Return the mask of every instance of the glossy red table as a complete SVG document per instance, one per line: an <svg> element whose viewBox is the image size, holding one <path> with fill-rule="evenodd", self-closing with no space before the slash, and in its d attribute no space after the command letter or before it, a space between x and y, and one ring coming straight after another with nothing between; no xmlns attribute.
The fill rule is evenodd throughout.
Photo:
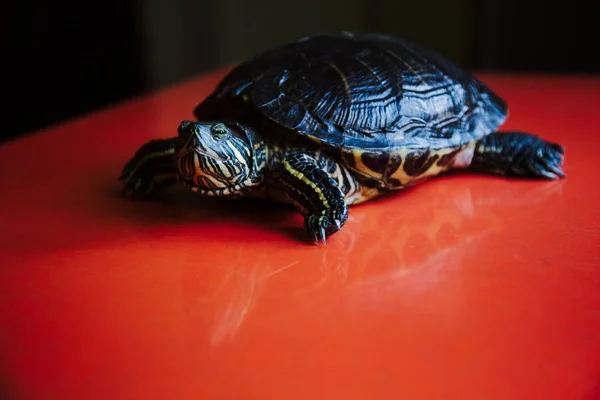
<svg viewBox="0 0 600 400"><path fill-rule="evenodd" d="M192 107L208 93L222 73L198 79L71 121L0 147L0 397L27 399L600 399L600 100L600 78L481 76L512 105L507 127L528 130L566 145L565 181L522 181L462 174L435 179L396 196L353 208L348 225L323 248L306 243L299 216L292 209L255 202L223 202L176 190L163 202L132 202L119 198L117 177L123 164L145 140L173 135L180 120L190 118Z"/></svg>

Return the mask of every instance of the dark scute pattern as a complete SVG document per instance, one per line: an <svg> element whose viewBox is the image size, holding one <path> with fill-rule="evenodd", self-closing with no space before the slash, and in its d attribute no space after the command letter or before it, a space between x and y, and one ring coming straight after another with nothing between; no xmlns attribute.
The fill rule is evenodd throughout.
<svg viewBox="0 0 600 400"><path fill-rule="evenodd" d="M381 152L365 152L361 154L361 159L364 165L373 171L380 173L384 173L386 169L388 162L389 157L387 153Z"/></svg>
<svg viewBox="0 0 600 400"><path fill-rule="evenodd" d="M507 106L485 86L436 52L401 39L385 35L340 33L316 35L267 51L234 69L215 90L213 97L245 96L267 117L290 129L315 137L336 147L386 149L391 147L436 148L455 146L488 134L504 121ZM419 127L414 125L415 120L427 122L427 126Z"/></svg>
<svg viewBox="0 0 600 400"><path fill-rule="evenodd" d="M374 172L382 174L382 179L387 182L389 182L389 178L400 166L402 162L401 156L392 152L366 152L361 155L361 159L364 165Z"/></svg>
<svg viewBox="0 0 600 400"><path fill-rule="evenodd" d="M431 156L429 151L416 151L408 154L405 161L404 166L404 170L407 175L412 176L418 176L430 168L439 156L435 154Z"/></svg>
<svg viewBox="0 0 600 400"><path fill-rule="evenodd" d="M356 165L354 154L352 153L341 152L340 155L340 156L342 160L345 164L346 165L350 167L355 167Z"/></svg>

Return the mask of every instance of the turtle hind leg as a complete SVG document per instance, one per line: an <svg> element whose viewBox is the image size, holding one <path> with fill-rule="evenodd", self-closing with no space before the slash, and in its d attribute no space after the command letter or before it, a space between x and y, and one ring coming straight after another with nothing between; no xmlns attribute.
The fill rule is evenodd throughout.
<svg viewBox="0 0 600 400"><path fill-rule="evenodd" d="M517 177L545 179L557 179L565 176L562 167L564 159L564 148L557 144L546 141L533 135L521 132L496 132L483 138L476 143L472 162L470 166L471 170L478 172Z"/></svg>
<svg viewBox="0 0 600 400"><path fill-rule="evenodd" d="M174 160L176 138L153 140L142 145L124 167L118 180L123 182L122 195L134 199L155 198L163 194L166 189L177 182L177 171Z"/></svg>

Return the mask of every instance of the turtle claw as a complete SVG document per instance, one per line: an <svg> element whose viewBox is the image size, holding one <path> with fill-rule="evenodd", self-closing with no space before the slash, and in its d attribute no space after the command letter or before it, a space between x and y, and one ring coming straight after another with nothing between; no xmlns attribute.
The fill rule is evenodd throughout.
<svg viewBox="0 0 600 400"><path fill-rule="evenodd" d="M337 213L329 209L322 212L313 214L305 218L305 228L315 244L319 245L321 242L326 246L327 237L330 236L339 231L345 222L345 218L341 220L335 217L337 217L341 215L345 217L347 213Z"/></svg>
<svg viewBox="0 0 600 400"><path fill-rule="evenodd" d="M336 225L338 231L339 229L340 231L341 227L340 220L339 222L336 218L334 221Z"/></svg>
<svg viewBox="0 0 600 400"><path fill-rule="evenodd" d="M320 237L319 239L324 243L322 244L326 245L326 236L325 229L322 227L321 226L320 233ZM317 243L318 245L318 242Z"/></svg>
<svg viewBox="0 0 600 400"><path fill-rule="evenodd" d="M564 149L558 145L547 143L543 143L546 145L540 148L536 153L531 167L534 174L549 179L556 179L563 178L566 176L561 166L564 159Z"/></svg>
<svg viewBox="0 0 600 400"><path fill-rule="evenodd" d="M563 172L561 168L555 165L549 165L544 163L540 165L533 165L534 173L540 176L545 178L554 180L556 179L563 178L567 175Z"/></svg>
<svg viewBox="0 0 600 400"><path fill-rule="evenodd" d="M317 246L321 244L321 241L325 246L326 244L326 239L327 235L324 227L319 227L318 230L312 233L311 236L315 245L317 245Z"/></svg>

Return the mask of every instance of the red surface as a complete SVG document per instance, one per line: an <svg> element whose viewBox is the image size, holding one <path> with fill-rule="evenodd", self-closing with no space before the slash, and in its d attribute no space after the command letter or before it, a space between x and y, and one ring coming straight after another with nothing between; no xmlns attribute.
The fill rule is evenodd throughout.
<svg viewBox="0 0 600 400"><path fill-rule="evenodd" d="M28 399L107 398L176 399L600 399L600 164L600 78L483 77L512 107L507 127L528 130L566 145L566 180L552 182L511 180L463 174L434 179L398 196L352 208L349 223L322 248L307 243L296 211L257 202L235 203L198 199L185 192L174 193L165 203L137 203L119 199L116 179L123 164L146 139L174 135L177 125L210 90L219 76L213 75L82 118L0 147L0 252L0 396Z"/></svg>

